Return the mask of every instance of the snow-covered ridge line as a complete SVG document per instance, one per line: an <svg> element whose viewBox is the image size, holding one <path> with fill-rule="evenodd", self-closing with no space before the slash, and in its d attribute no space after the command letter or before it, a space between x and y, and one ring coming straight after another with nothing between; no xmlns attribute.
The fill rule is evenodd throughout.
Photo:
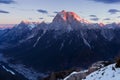
<svg viewBox="0 0 120 80"><path fill-rule="evenodd" d="M112 64L112 62L109 62L109 61L99 61L91 65L91 67L88 68L87 70L79 71L79 72L73 72L65 78L63 80L86 80L86 76L88 76L92 74L92 77L94 77L94 75L92 73L96 72L97 71L99 72L101 70L101 71L104 71L106 69L106 67L109 67L111 64L113 67L112 68L113 70L115 70L115 64ZM90 79L88 78L88 80L97 80L97 79ZM104 80L106 80L105 78ZM96 74L97 75L98 73ZM114 69L113 68L114 68ZM102 69L102 70L101 69Z"/></svg>
<svg viewBox="0 0 120 80"><path fill-rule="evenodd" d="M87 76L86 79L82 79L85 80L120 80L120 68L116 68L115 65L116 64L112 64L108 66L107 66L96 71Z"/></svg>
<svg viewBox="0 0 120 80"><path fill-rule="evenodd" d="M84 70L84 71L77 72L73 72L68 76L65 78L63 79L65 80L69 80L69 78L75 75L83 73L88 72L88 70Z"/></svg>
<svg viewBox="0 0 120 80"><path fill-rule="evenodd" d="M78 28L82 27L86 28L84 27L89 28L105 28L103 27L110 28L115 28L116 26L120 27L120 23L113 23L107 24L99 23L92 23L87 20L86 20L83 18L82 18L75 13L73 12L69 12L64 10L60 12L54 17L54 18L52 22L50 22L47 26L48 27L42 26L45 27L47 30L49 26L49 29L52 29L53 26L56 31L57 26L58 28L59 26L58 30L59 29L63 28L61 29L67 29L71 30L72 29L77 29L75 28L80 29ZM21 25L26 25L30 30L34 29L36 27L40 27L38 26L44 22L35 22L25 21L21 21L21 23L17 25L13 26L16 27L18 27L18 25L23 24ZM53 24L52 27L49 25L49 24ZM23 27L25 26L20 26ZM45 24L47 24L46 22ZM102 26L100 25L102 24Z"/></svg>
<svg viewBox="0 0 120 80"><path fill-rule="evenodd" d="M111 64L107 66L99 69L89 74L89 75L82 79L83 80L120 80L120 68L116 68L116 65L115 67L116 64ZM82 80L80 79L81 75L79 74L83 73L81 71L79 72L74 72L72 73L63 80Z"/></svg>

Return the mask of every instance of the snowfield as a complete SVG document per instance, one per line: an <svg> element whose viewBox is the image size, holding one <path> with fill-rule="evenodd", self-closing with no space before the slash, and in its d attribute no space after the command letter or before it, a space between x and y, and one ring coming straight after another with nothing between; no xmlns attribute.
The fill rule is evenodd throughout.
<svg viewBox="0 0 120 80"><path fill-rule="evenodd" d="M108 66L107 66L96 71L87 76L86 79L81 79L84 80L120 80L120 68L116 68L115 65L116 64L112 64Z"/></svg>

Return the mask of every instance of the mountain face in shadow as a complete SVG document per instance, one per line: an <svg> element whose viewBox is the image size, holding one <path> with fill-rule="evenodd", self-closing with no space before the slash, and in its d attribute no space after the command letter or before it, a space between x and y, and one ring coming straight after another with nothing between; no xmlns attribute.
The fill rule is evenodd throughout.
<svg viewBox="0 0 120 80"><path fill-rule="evenodd" d="M120 25L115 23L104 25L96 24L91 23L75 14L74 12L69 12L63 11L59 13L58 13L54 19L53 18L53 22L48 24L44 22L40 23L28 23L22 22L14 27L15 28L2 30L0 32L0 48L3 53L14 58L11 62L16 62L14 63L21 62L29 66L31 66L40 71L57 71L67 69L74 67L81 67L86 68L91 64L94 62L101 60L109 60L113 58L119 54L120 48Z"/></svg>

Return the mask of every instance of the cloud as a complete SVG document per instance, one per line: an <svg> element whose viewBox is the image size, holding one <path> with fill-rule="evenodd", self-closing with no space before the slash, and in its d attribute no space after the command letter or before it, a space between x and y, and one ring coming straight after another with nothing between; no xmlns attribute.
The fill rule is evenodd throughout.
<svg viewBox="0 0 120 80"><path fill-rule="evenodd" d="M30 20L34 20L32 18L28 18Z"/></svg>
<svg viewBox="0 0 120 80"><path fill-rule="evenodd" d="M9 12L8 11L0 10L0 13L9 14Z"/></svg>
<svg viewBox="0 0 120 80"><path fill-rule="evenodd" d="M88 15L91 17L98 17L95 15Z"/></svg>
<svg viewBox="0 0 120 80"><path fill-rule="evenodd" d="M60 13L56 11L52 12L56 14L58 13Z"/></svg>
<svg viewBox="0 0 120 80"><path fill-rule="evenodd" d="M100 19L96 17L97 18L90 18L90 20L94 21L98 21Z"/></svg>
<svg viewBox="0 0 120 80"><path fill-rule="evenodd" d="M110 18L106 18L103 20L112 20Z"/></svg>
<svg viewBox="0 0 120 80"><path fill-rule="evenodd" d="M48 17L55 17L55 15L48 15Z"/></svg>
<svg viewBox="0 0 120 80"><path fill-rule="evenodd" d="M41 17L41 18L38 19L45 19Z"/></svg>
<svg viewBox="0 0 120 80"><path fill-rule="evenodd" d="M3 4L10 4L16 2L12 0L0 0L0 3Z"/></svg>
<svg viewBox="0 0 120 80"><path fill-rule="evenodd" d="M120 18L120 16L116 17L119 18Z"/></svg>
<svg viewBox="0 0 120 80"><path fill-rule="evenodd" d="M93 1L105 3L109 4L114 3L119 3L120 1L120 0L93 0Z"/></svg>
<svg viewBox="0 0 120 80"><path fill-rule="evenodd" d="M120 12L120 10L115 9L111 9L107 11L111 14L115 14L119 12Z"/></svg>
<svg viewBox="0 0 120 80"><path fill-rule="evenodd" d="M40 9L36 11L40 12L38 13L48 14L48 12L49 11Z"/></svg>
<svg viewBox="0 0 120 80"><path fill-rule="evenodd" d="M106 18L102 20L107 20L105 21L112 20L110 18Z"/></svg>

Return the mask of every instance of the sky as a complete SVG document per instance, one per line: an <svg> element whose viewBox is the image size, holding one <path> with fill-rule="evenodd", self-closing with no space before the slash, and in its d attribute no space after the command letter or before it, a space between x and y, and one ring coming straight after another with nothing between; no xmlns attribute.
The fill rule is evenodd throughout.
<svg viewBox="0 0 120 80"><path fill-rule="evenodd" d="M44 21L47 22L51 22L56 14L61 11L64 10L68 11L72 11L78 14L79 16L88 20L91 22L102 22L107 23L116 22L120 22L120 0L0 0L0 24L17 24L21 22L22 21L26 21L40 22Z"/></svg>

